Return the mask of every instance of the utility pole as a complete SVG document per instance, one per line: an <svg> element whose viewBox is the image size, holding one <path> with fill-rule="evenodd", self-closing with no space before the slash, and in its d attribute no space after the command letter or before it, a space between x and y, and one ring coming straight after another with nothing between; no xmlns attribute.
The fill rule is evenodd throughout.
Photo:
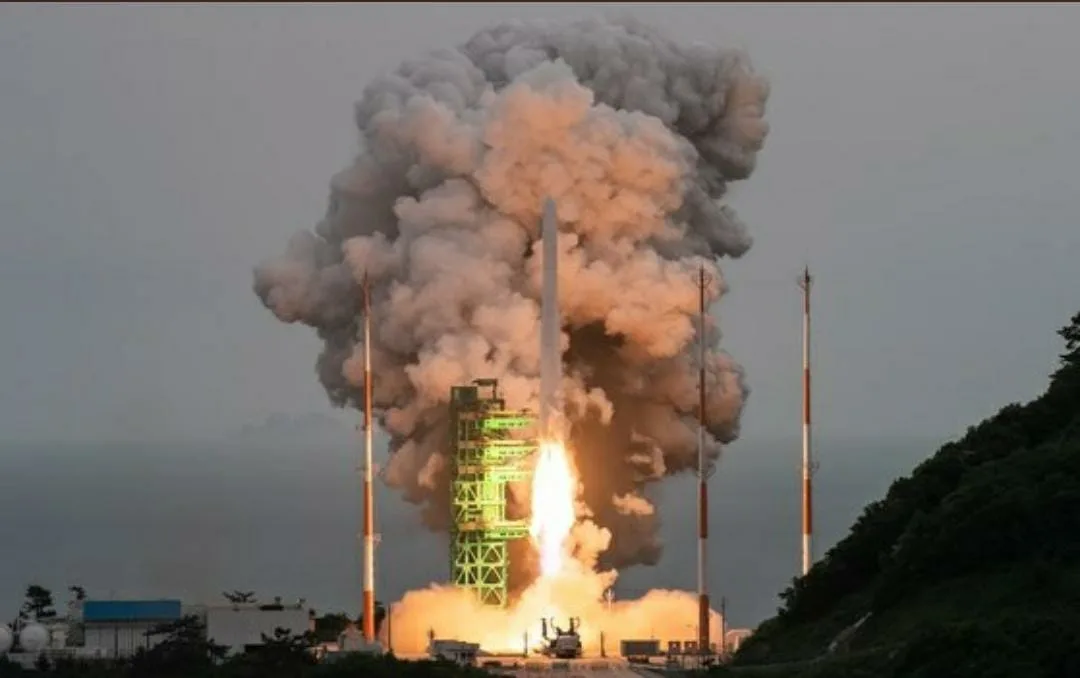
<svg viewBox="0 0 1080 678"><path fill-rule="evenodd" d="M371 323L370 280L365 272L363 280L364 348L364 405L363 416L364 438L363 501L363 581L362 626L363 637L366 643L373 643L375 638L374 571L373 469L372 450L373 445L371 343Z"/></svg>
<svg viewBox="0 0 1080 678"><path fill-rule="evenodd" d="M813 560L812 547L813 519L812 512L812 487L813 461L811 447L811 416L810 323L810 298L812 279L806 266L803 275L798 284L803 291L804 304L803 323L803 409L802 434L802 575L806 575L810 569Z"/></svg>
<svg viewBox="0 0 1080 678"><path fill-rule="evenodd" d="M709 614L710 610L706 579L707 538L708 534L707 515L707 475L705 448L706 410L706 386L705 379L706 357L706 310L705 293L708 282L704 265L699 268L698 282L699 290L699 326L698 330L699 354L699 397L698 412L699 416L698 439L698 476L699 480L698 523L699 527L698 550L698 590L699 598L698 621L698 650L703 654L707 653L709 648Z"/></svg>

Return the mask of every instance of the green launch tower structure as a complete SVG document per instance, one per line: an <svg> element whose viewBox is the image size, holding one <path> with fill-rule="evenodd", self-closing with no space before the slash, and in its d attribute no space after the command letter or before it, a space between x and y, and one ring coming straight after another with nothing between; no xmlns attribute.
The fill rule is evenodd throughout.
<svg viewBox="0 0 1080 678"><path fill-rule="evenodd" d="M536 439L525 437L536 424L535 415L527 411L508 411L498 393L498 382L493 379L476 379L469 386L452 386L450 395L451 493L452 522L450 544L451 581L453 585L473 590L483 604L505 607L508 601L509 541L527 537L529 529L527 521L507 519L507 484L526 480L531 476L526 463L537 447Z"/></svg>

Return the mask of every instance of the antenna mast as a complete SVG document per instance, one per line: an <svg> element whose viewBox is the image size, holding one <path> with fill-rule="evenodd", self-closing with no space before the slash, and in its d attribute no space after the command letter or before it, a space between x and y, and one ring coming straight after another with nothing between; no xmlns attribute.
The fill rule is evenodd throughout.
<svg viewBox="0 0 1080 678"><path fill-rule="evenodd" d="M812 534L813 530L812 509L812 483L813 465L811 449L811 396L810 381L811 377L810 364L810 296L812 279L806 266L803 275L798 283L803 292L804 302L803 327L803 376L802 473L802 572L804 576L808 573L813 559L812 552Z"/></svg>
<svg viewBox="0 0 1080 678"><path fill-rule="evenodd" d="M363 280L364 339L364 404L363 417L364 439L363 498L363 574L362 631L365 642L373 644L375 637L374 585L374 539L373 520L372 401L371 334L370 282L366 273Z"/></svg>
<svg viewBox="0 0 1080 678"><path fill-rule="evenodd" d="M708 653L710 636L709 627L709 600L706 581L707 529L707 483L708 475L706 471L705 442L706 393L705 386L706 343L705 331L706 327L706 312L705 291L708 280L703 264L699 270L698 282L699 286L699 326L698 330L699 354L699 389L698 466L699 488L698 513L699 532L698 547L698 589L699 599L698 622L698 647L701 654Z"/></svg>

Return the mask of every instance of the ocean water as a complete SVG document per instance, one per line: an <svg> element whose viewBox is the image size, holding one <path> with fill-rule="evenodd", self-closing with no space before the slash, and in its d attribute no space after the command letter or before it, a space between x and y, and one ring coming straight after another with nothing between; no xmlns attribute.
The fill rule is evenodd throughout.
<svg viewBox="0 0 1080 678"><path fill-rule="evenodd" d="M319 611L357 610L361 590L357 534L360 524L355 445L323 442L313 445L256 443L145 445L0 445L0 620L14 618L27 584L39 583L52 589L62 607L68 585L83 585L91 597L178 597L190 602L216 602L225 590L254 590L261 600L302 598ZM713 598L726 597L730 622L737 626L752 626L775 612L779 593L798 571L800 560L799 441L741 441L731 446L710 483L709 587ZM941 441L911 440L820 440L814 443L820 465L816 478L816 551L819 556L845 533L866 504L880 497L892 482L934 451ZM447 578L446 536L428 533L420 524L415 510L388 488L378 487L378 598L398 599L403 591ZM696 580L696 525L694 477L669 478L657 491L666 554L657 566L629 568L620 574L616 596L630 599L653 587L694 588Z"/></svg>

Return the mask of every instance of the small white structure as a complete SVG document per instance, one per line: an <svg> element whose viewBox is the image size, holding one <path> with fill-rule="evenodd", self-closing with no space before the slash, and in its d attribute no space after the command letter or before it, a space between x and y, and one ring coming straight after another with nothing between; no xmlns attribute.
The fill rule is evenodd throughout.
<svg viewBox="0 0 1080 678"><path fill-rule="evenodd" d="M50 661L75 656L75 651L68 647L68 620L55 618L41 621L32 618L28 620L18 620L14 630L6 625L0 625L0 656L25 668L33 668L36 661L43 656Z"/></svg>
<svg viewBox="0 0 1080 678"><path fill-rule="evenodd" d="M23 652L37 654L45 650L50 645L50 634L48 629L39 623L35 622L29 622L22 627L19 633L19 645Z"/></svg>
<svg viewBox="0 0 1080 678"><path fill-rule="evenodd" d="M428 649L429 656L433 659L439 659L452 662L464 666L471 666L476 664L480 648L479 644L447 639L432 639Z"/></svg>
<svg viewBox="0 0 1080 678"><path fill-rule="evenodd" d="M291 635L298 635L314 630L314 621L309 612L301 603L285 605L234 604L206 607L206 621L207 637L213 642L227 647L230 653L242 653L248 649L262 644L262 636L272 637L277 629L283 629Z"/></svg>

